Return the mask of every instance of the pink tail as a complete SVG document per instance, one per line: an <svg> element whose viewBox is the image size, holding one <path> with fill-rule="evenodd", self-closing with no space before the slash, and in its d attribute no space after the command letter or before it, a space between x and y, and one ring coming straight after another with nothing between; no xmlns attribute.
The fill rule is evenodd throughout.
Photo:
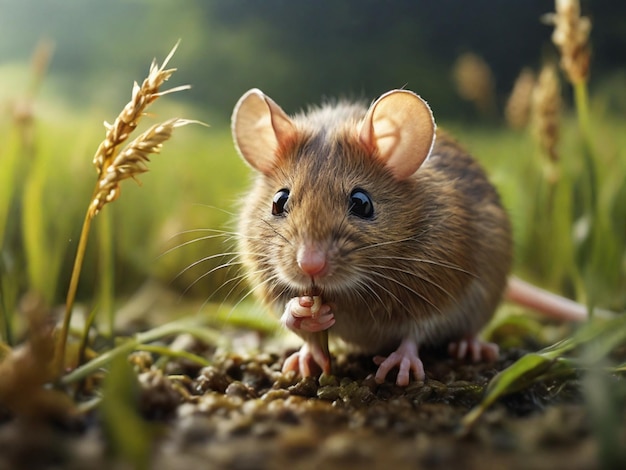
<svg viewBox="0 0 626 470"><path fill-rule="evenodd" d="M587 320L589 316L587 307L569 299L565 298L544 290L515 277L511 277L508 282L508 286L505 296L507 300L535 310L549 317L565 321L570 321L581 322Z"/></svg>

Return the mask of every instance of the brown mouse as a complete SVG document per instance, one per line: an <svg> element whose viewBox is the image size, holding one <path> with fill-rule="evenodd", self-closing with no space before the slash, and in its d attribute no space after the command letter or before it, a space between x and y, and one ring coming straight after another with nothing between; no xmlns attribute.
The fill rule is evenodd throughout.
<svg viewBox="0 0 626 470"><path fill-rule="evenodd" d="M300 351L286 360L283 370L296 370L305 376L313 373L316 365L328 373L330 365L326 334L363 353L375 355L377 382L383 382L390 370L398 368L397 385L408 385L411 373L418 381L426 377L419 355L420 346L448 344L451 354L476 360L497 358L498 346L478 340L477 333L490 319L504 295L512 262L511 225L498 195L482 168L461 146L436 128L429 105L417 95L407 90L393 90L381 96L368 107L347 101L324 105L291 117L258 89L246 92L235 107L232 120L233 135L238 152L259 175L245 200L239 221L239 252L254 290L272 308L282 313L282 322L306 342Z"/></svg>

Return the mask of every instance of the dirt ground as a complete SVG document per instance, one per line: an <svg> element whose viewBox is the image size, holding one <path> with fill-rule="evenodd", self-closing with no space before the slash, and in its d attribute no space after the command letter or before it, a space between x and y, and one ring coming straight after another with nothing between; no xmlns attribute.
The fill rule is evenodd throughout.
<svg viewBox="0 0 626 470"><path fill-rule="evenodd" d="M523 350L505 350L497 363L475 365L453 360L436 351L424 355L427 379L400 389L390 381L378 386L371 377L376 368L368 357L340 356L335 360L333 376L302 380L291 374L281 375L280 368L288 349L274 353L244 354L214 353L212 366L202 368L183 360L168 363L165 368L157 368L148 352L134 353L131 358L140 384L136 405L155 433L151 462L144 468L159 469L343 469L348 468L371 469L571 469L620 468L619 459L601 465L599 442L578 376L533 385L498 402L470 430L461 430L460 419L479 402L489 379L523 355ZM137 468L110 458L109 442L96 410L80 417L52 423L26 421L0 412L0 469L66 469ZM617 410L622 434L615 438L626 444L626 406ZM616 377L615 386L625 390L623 381Z"/></svg>

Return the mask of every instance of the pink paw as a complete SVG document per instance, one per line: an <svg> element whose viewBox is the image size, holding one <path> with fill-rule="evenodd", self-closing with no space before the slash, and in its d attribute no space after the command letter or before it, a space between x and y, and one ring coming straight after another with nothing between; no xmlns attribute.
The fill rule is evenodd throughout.
<svg viewBox="0 0 626 470"><path fill-rule="evenodd" d="M293 297L287 304L281 320L284 325L292 331L318 332L329 329L335 322L334 315L331 311L331 307L327 304L323 304L317 307L313 297L309 296Z"/></svg>
<svg viewBox="0 0 626 470"><path fill-rule="evenodd" d="M376 382L380 384L384 382L387 375L391 370L397 367L398 369L396 384L400 386L405 386L409 384L410 378L410 373L412 372L416 380L423 380L425 376L423 365L418 355L418 348L416 342L412 340L403 340L399 347L387 357L379 356L374 357L374 362L379 366L375 376Z"/></svg>
<svg viewBox="0 0 626 470"><path fill-rule="evenodd" d="M497 360L499 356L499 347L493 343L483 341L473 336L469 336L456 342L449 343L448 348L448 352L450 356L459 359L470 358L474 363L482 361L489 362L493 362Z"/></svg>
<svg viewBox="0 0 626 470"><path fill-rule="evenodd" d="M317 374L320 370L326 374L330 374L330 357L320 346L314 343L313 344L305 343L298 352L293 353L285 361L282 368L283 373L293 370L300 374L303 377L308 377Z"/></svg>

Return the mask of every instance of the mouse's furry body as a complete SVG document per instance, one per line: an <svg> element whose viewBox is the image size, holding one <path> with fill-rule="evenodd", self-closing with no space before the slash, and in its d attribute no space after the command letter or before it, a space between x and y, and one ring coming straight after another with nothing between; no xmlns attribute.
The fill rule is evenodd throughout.
<svg viewBox="0 0 626 470"><path fill-rule="evenodd" d="M241 254L255 290L265 302L281 313L290 299L317 290L332 308L336 323L328 330L330 335L365 353L383 354L393 350L407 337L421 345L437 345L473 335L490 319L502 297L511 265L512 247L509 220L496 192L481 168L469 154L440 131L430 155L413 174L399 179L359 141L356 130L366 114L368 108L351 102L325 106L291 118L296 132L279 142L272 166L259 174L250 193L245 197L239 225ZM326 254L329 264L323 275L313 281L298 267L297 252L302 243L317 247ZM371 196L375 210L372 220L364 220L349 214L349 194L355 188L361 188ZM272 215L272 198L281 187L289 190L288 208L283 216ZM302 331L301 336L306 339L310 334Z"/></svg>

